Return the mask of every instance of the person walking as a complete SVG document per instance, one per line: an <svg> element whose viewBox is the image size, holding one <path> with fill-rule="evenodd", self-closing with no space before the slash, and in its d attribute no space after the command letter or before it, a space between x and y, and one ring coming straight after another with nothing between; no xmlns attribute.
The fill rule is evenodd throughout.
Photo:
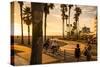
<svg viewBox="0 0 100 67"><path fill-rule="evenodd" d="M79 44L77 44L75 50L74 54L77 61L79 61L81 52L80 53L80 48Z"/></svg>
<svg viewBox="0 0 100 67"><path fill-rule="evenodd" d="M53 42L52 40L52 45L51 49L53 54L55 54L57 51L57 44L55 39Z"/></svg>
<svg viewBox="0 0 100 67"><path fill-rule="evenodd" d="M48 38L47 41L44 43L43 48L47 51L50 45L50 40Z"/></svg>
<svg viewBox="0 0 100 67"><path fill-rule="evenodd" d="M84 55L86 56L86 60L89 61L91 60L92 53L91 50L91 45L88 45L87 49L85 49Z"/></svg>

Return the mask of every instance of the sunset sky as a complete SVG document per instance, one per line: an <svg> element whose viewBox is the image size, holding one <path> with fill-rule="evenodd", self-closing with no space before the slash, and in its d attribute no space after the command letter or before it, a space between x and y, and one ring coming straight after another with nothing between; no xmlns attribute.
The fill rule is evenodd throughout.
<svg viewBox="0 0 100 67"><path fill-rule="evenodd" d="M62 21L60 4L54 4L55 6L53 10L50 10L50 13L47 17L47 35L62 35ZM94 23L95 19L94 21L96 15L97 7L95 6L86 6L82 5L80 6L79 4L79 6L82 10L82 14L80 15L79 22L79 29L82 30L80 29L84 26L90 27L91 28L91 32L95 31L94 30ZM15 11L14 14L14 35L21 35L21 29L20 14L19 5L16 1L15 4L14 8L15 6L14 11ZM76 8L74 7L72 7L71 12L71 16L70 20L71 18L71 23L75 22L74 21L74 17L73 19L75 13L74 9ZM24 32L23 30L24 34L24 35L28 35L27 29L27 25L25 23L24 26ZM30 6L30 4L28 3L23 3L25 4L24 7L26 6ZM43 19L44 21L44 16ZM32 29L32 24L31 27ZM32 30L31 31L32 33Z"/></svg>

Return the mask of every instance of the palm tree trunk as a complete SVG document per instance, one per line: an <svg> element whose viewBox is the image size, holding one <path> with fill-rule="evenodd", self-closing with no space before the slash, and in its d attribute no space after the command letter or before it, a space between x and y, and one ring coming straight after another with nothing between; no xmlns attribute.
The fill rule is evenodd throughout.
<svg viewBox="0 0 100 67"><path fill-rule="evenodd" d="M66 20L66 33L67 31L67 18ZM66 36L67 38L67 33Z"/></svg>
<svg viewBox="0 0 100 67"><path fill-rule="evenodd" d="M64 37L64 17L63 20L62 27L63 39Z"/></svg>
<svg viewBox="0 0 100 67"><path fill-rule="evenodd" d="M21 35L22 35L21 39L21 43L24 44L23 37L23 26L22 15L22 6L21 4L20 8L21 20Z"/></svg>
<svg viewBox="0 0 100 67"><path fill-rule="evenodd" d="M70 7L69 9L69 39L70 37Z"/></svg>
<svg viewBox="0 0 100 67"><path fill-rule="evenodd" d="M28 43L30 46L30 26L28 24Z"/></svg>
<svg viewBox="0 0 100 67"><path fill-rule="evenodd" d="M30 63L31 65L36 64L41 64L42 62L42 49L43 40L43 36L42 32L43 34L42 30L43 18L43 4L39 3L31 3L32 13L32 45L31 58ZM35 22L35 20L36 20L36 21ZM38 20L38 21L37 22L37 20Z"/></svg>
<svg viewBox="0 0 100 67"><path fill-rule="evenodd" d="M77 41L78 39L78 21L76 21L77 25L77 30L76 28L77 32L76 30L77 34Z"/></svg>
<svg viewBox="0 0 100 67"><path fill-rule="evenodd" d="M47 18L47 14L45 12L45 17L44 28L44 43L46 40L46 29L47 23L46 25Z"/></svg>

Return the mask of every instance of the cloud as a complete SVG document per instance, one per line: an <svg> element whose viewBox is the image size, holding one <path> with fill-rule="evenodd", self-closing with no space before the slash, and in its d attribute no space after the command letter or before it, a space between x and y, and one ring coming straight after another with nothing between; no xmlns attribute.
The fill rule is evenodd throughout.
<svg viewBox="0 0 100 67"><path fill-rule="evenodd" d="M97 7L95 6L82 6L81 9L82 7L82 12L84 12L86 14L94 14L92 15L96 14Z"/></svg>

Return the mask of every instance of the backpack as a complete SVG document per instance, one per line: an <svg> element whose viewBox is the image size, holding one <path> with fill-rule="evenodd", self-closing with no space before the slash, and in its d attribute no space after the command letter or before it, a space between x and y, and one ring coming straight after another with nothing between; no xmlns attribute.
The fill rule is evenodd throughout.
<svg viewBox="0 0 100 67"><path fill-rule="evenodd" d="M83 56L87 56L87 49L86 49L83 54L85 55Z"/></svg>

